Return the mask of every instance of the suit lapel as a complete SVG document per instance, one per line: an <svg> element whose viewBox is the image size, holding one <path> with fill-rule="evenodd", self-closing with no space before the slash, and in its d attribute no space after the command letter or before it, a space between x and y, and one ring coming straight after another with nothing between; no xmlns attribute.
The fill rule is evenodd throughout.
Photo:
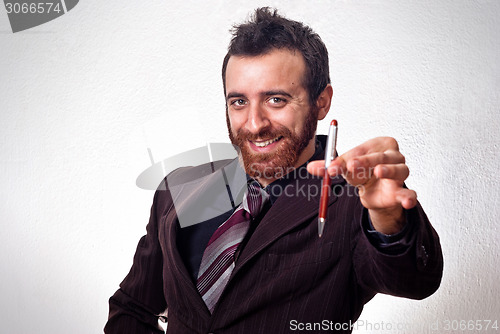
<svg viewBox="0 0 500 334"><path fill-rule="evenodd" d="M164 223L160 224L165 232L164 237L165 241L161 240L161 242L166 248L167 264L170 271L168 275L174 282L169 282L173 285L182 285L182 287L176 291L182 291L182 296L176 295L172 297L177 299L179 303L186 303L186 307L193 310L197 316L202 317L204 322L208 322L211 315L202 298L198 292L195 285L192 281L191 277L182 259L177 246L177 234L179 226L178 218L175 207L173 204L162 219Z"/></svg>
<svg viewBox="0 0 500 334"><path fill-rule="evenodd" d="M172 195L172 187L180 187L173 197L174 203L163 217L163 221L161 225L166 233L163 236L162 244L167 246L168 263L172 278L178 284L182 284L183 297L196 312L208 321L210 313L191 278L177 247L177 233L180 226L179 221L180 217L198 222L208 218L189 217L189 212L195 211L209 207L213 209L211 213L215 216L227 211L231 208L226 188L230 189L232 198L237 206L241 203L246 183L246 176L237 159L215 162L213 168L209 165L195 167L196 170L186 173L182 173L178 176L173 173L168 179L168 187ZM191 187L182 188L190 183ZM220 196L224 205L220 206L221 202ZM196 177L195 181L191 180Z"/></svg>

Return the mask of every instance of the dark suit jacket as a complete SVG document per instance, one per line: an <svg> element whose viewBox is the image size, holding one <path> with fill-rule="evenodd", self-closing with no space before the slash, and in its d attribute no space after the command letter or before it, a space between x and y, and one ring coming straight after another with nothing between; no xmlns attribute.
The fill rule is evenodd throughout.
<svg viewBox="0 0 500 334"><path fill-rule="evenodd" d="M278 199L260 222L240 254L230 280L211 316L191 279L178 251L176 236L179 228L172 197L165 182L155 194L146 235L140 240L130 272L110 301L110 314L105 333L159 333L158 317L168 307L168 333L283 333L294 332L294 325L299 323L344 324L355 321L359 316L364 304L378 292L417 299L425 298L434 292L440 284L443 262L438 236L419 205L408 212L407 218L412 229L409 245L406 250L397 254L390 254L373 246L362 227L366 222L367 211L362 206L353 188L339 176L332 181L334 195L330 197L327 224L322 238L318 237L317 219L321 179L309 175L300 175ZM203 167L182 168L175 172L180 179L191 180L207 172ZM206 180L200 183L200 191L204 190ZM196 203L179 203L192 205Z"/></svg>

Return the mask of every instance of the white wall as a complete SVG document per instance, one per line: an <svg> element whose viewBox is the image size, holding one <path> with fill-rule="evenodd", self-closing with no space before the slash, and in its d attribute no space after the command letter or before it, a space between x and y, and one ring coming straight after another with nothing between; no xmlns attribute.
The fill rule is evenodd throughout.
<svg viewBox="0 0 500 334"><path fill-rule="evenodd" d="M441 237L446 266L440 290L425 301L413 301L380 295L368 304L360 318L366 322L423 326L447 320L500 320L498 270L499 240L499 129L500 53L500 2L495 0L387 1L377 0L339 1L252 1L153 1L118 2L83 0L69 13L49 23L12 35L4 8L0 9L0 196L1 333L100 333L107 317L107 301L129 269L138 239L144 234L153 192L137 188L135 178L150 165L148 147L157 161L208 142L227 142L220 72L220 67L229 38L228 29L256 7L269 4L280 8L283 14L311 25L322 36L330 51L334 98L331 115L340 122L339 148L342 152L376 135L396 136L412 171L407 184L418 191L420 200ZM397 333L393 331L360 328L356 332ZM319 132L324 133L328 124L320 123Z"/></svg>

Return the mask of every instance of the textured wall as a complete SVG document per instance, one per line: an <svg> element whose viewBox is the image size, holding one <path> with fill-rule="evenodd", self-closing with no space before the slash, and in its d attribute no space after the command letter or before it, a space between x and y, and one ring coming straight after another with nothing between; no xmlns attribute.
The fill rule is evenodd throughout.
<svg viewBox="0 0 500 334"><path fill-rule="evenodd" d="M289 17L307 22L322 36L330 51L334 98L331 115L340 121L339 148L342 152L376 135L396 136L412 172L407 184L416 190L423 205L441 237L445 259L445 271L440 291L424 301L414 301L379 295L368 303L360 319L380 328L359 327L356 333L396 333L396 327L381 329L381 322L425 327L448 320L500 319L498 274L499 162L499 129L500 53L500 2L494 0L388 1L377 0L343 1L274 1L268 2L220 1L204 2L184 1L114 2L90 0L80 2L71 12L42 26L12 35L4 8L0 9L0 171L0 268L2 273L0 292L1 333L100 333L107 317L107 300L129 269L138 239L144 234L153 192L137 188L135 178L150 165L149 147L156 161L205 143L227 141L220 70L232 23L242 21L250 10L260 5L274 5ZM328 124L320 123L319 132L324 133ZM431 332L424 328L413 333Z"/></svg>

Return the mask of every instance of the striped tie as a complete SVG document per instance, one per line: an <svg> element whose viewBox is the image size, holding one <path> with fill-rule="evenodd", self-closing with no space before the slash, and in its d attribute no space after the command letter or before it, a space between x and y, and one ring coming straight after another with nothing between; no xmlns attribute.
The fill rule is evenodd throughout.
<svg viewBox="0 0 500 334"><path fill-rule="evenodd" d="M235 254L237 249L247 232L249 228L252 217L256 217L263 207L268 198L268 194L260 188L257 182L254 181L249 184L247 193L245 193L242 203L234 212L214 233L208 243L203 255L198 275L197 284L197 288L211 313L229 279L235 264Z"/></svg>

